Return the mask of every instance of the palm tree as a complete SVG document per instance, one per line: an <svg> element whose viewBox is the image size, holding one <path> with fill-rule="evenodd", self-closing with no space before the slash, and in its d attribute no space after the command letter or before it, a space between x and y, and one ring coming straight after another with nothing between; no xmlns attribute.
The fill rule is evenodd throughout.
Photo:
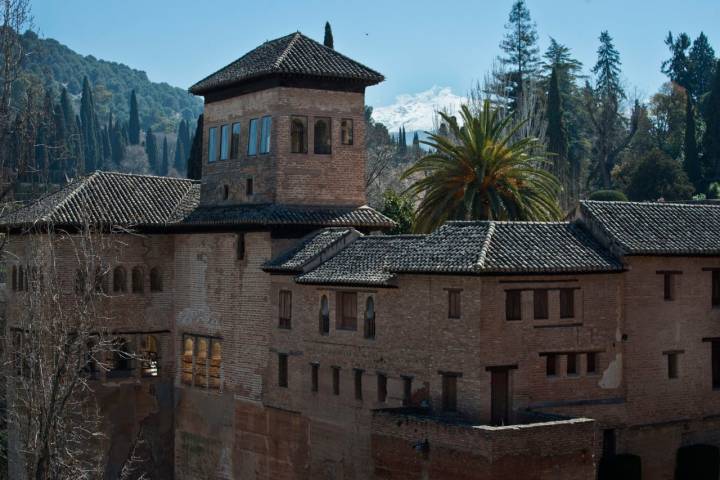
<svg viewBox="0 0 720 480"><path fill-rule="evenodd" d="M546 221L559 219L562 214L558 201L561 186L556 177L542 167L549 163L542 143L536 138L515 138L524 121L511 128L512 116L503 117L500 109L492 108L489 100L485 100L481 111L474 114L466 104L461 107L462 128L455 117L443 113L439 113L447 127L447 135L429 134L430 141L422 141L431 148L430 152L404 173L402 179L418 175L422 176L409 187L406 192L420 200L415 217L415 232L429 232L448 220L527 220Z"/></svg>

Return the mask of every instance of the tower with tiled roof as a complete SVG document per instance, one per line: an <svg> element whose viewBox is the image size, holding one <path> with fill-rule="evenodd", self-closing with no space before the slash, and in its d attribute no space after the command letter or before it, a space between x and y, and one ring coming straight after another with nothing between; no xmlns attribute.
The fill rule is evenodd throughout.
<svg viewBox="0 0 720 480"><path fill-rule="evenodd" d="M189 91L205 98L203 139L204 143L201 208L244 206L256 204L317 208L332 207L358 207L365 204L365 148L364 89L384 80L381 74L297 32L263 44L192 86Z"/></svg>

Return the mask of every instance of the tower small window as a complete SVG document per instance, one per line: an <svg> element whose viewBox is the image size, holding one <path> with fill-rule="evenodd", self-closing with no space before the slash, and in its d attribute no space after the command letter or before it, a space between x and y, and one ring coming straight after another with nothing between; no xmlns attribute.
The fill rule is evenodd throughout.
<svg viewBox="0 0 720 480"><path fill-rule="evenodd" d="M227 160L229 157L229 140L230 142L229 133L230 133L229 129L229 125L222 125L221 128L220 156L220 160Z"/></svg>
<svg viewBox="0 0 720 480"><path fill-rule="evenodd" d="M217 158L217 127L209 127L208 142L208 163L216 162Z"/></svg>
<svg viewBox="0 0 720 480"><path fill-rule="evenodd" d="M236 159L239 157L240 147L241 123L232 123L231 145L230 152L230 159Z"/></svg>
<svg viewBox="0 0 720 480"><path fill-rule="evenodd" d="M318 118L315 120L314 131L314 154L331 154L332 151L331 146L331 122L330 118Z"/></svg>
<svg viewBox="0 0 720 480"><path fill-rule="evenodd" d="M251 197L254 193L254 185L253 178L247 178L246 181L246 196Z"/></svg>
<svg viewBox="0 0 720 480"><path fill-rule="evenodd" d="M354 292L337 292L337 328L345 330L357 330L357 294Z"/></svg>
<svg viewBox="0 0 720 480"><path fill-rule="evenodd" d="M311 391L314 392L318 392L319 390L319 365L314 363L315 364L311 364Z"/></svg>
<svg viewBox="0 0 720 480"><path fill-rule="evenodd" d="M332 366L332 371L333 394L334 395L340 395L340 367L336 366Z"/></svg>
<svg viewBox="0 0 720 480"><path fill-rule="evenodd" d="M676 290L677 276L683 272L677 271L667 271L662 270L656 272L663 276L663 297L665 301L674 301L676 296Z"/></svg>
<svg viewBox="0 0 720 480"><path fill-rule="evenodd" d="M461 318L461 290L448 290L448 318L453 319L457 319Z"/></svg>
<svg viewBox="0 0 720 480"><path fill-rule="evenodd" d="M671 352L667 354L668 372L668 378L673 379L678 378L678 358L679 354L676 352Z"/></svg>
<svg viewBox="0 0 720 480"><path fill-rule="evenodd" d="M320 305L319 320L319 331L321 335L328 335L329 333L330 323L329 304L327 296L323 295L321 299Z"/></svg>
<svg viewBox="0 0 720 480"><path fill-rule="evenodd" d="M250 120L248 134L248 155L253 156L257 154L258 130L258 119L256 118Z"/></svg>
<svg viewBox="0 0 720 480"><path fill-rule="evenodd" d="M263 116L261 126L260 149L260 154L266 154L270 152L271 134L272 118L269 116Z"/></svg>
<svg viewBox="0 0 720 480"><path fill-rule="evenodd" d="M341 119L341 143L344 145L353 145L353 119Z"/></svg>
<svg viewBox="0 0 720 480"><path fill-rule="evenodd" d="M720 307L720 270L714 270L710 273L712 273L712 307Z"/></svg>
<svg viewBox="0 0 720 480"><path fill-rule="evenodd" d="M307 153L307 117L296 116L291 118L291 153Z"/></svg>

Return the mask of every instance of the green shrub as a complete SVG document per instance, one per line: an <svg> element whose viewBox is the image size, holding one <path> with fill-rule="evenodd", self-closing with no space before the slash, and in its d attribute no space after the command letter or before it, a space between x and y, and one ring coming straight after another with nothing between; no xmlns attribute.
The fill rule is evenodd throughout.
<svg viewBox="0 0 720 480"><path fill-rule="evenodd" d="M597 190L599 191L592 192L589 196L589 200L606 201L628 201L628 199L624 193L620 191L612 190Z"/></svg>

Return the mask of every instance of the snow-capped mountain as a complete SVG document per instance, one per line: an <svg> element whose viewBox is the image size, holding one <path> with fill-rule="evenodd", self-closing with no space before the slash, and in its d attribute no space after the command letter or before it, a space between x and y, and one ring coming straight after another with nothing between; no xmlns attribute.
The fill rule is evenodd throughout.
<svg viewBox="0 0 720 480"><path fill-rule="evenodd" d="M465 102L466 98L453 93L450 87L435 86L425 91L413 94L404 94L397 96L393 104L385 106L373 107L373 119L385 125L391 133L396 132L400 127L404 126L407 132L433 130L433 118L437 110L447 109L451 112L457 112L461 103Z"/></svg>

